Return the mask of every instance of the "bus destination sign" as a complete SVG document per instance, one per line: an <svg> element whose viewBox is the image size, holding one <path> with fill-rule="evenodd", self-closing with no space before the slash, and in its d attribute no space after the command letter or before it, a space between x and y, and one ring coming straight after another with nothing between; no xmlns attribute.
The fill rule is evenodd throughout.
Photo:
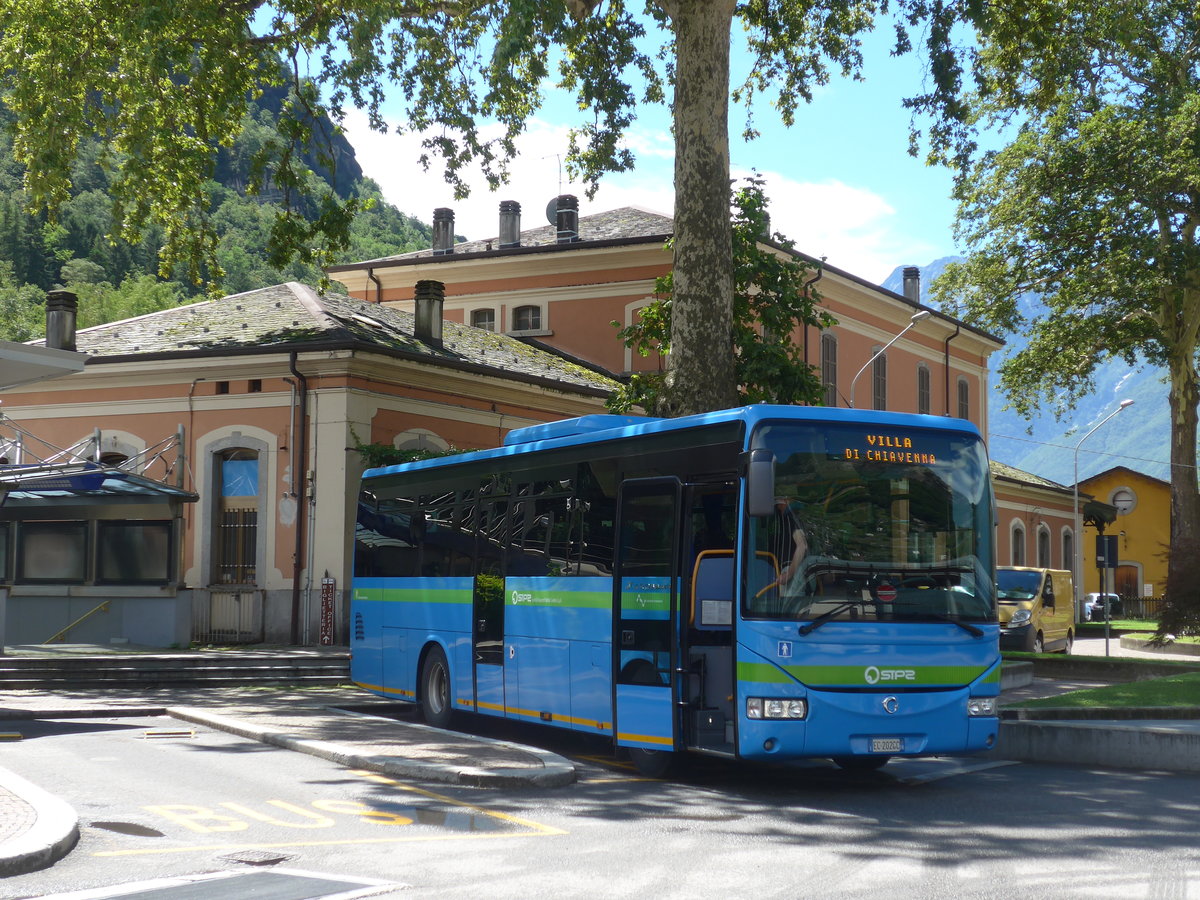
<svg viewBox="0 0 1200 900"><path fill-rule="evenodd" d="M843 457L848 460L876 463L892 463L930 465L936 465L937 461L935 453L925 452L911 437L892 434L866 434L864 437L865 445L857 447L846 446L843 450Z"/></svg>

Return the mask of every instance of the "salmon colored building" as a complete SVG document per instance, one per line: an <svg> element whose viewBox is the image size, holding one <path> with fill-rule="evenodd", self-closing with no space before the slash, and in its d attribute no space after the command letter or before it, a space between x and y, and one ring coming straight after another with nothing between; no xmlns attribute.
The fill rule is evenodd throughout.
<svg viewBox="0 0 1200 900"><path fill-rule="evenodd" d="M672 255L665 245L674 230L671 217L632 207L580 217L569 208L576 198L559 198L559 222L521 231L519 203L502 202L496 238L453 244L453 213L447 209L434 210L434 247L402 255L331 267L328 274L344 285L352 297L410 311L416 282L430 278L446 284L446 318L520 338L619 373L657 368L662 361L653 355L644 359L622 345L611 322L628 325L654 297L655 279L671 270ZM987 434L988 359L1003 343L995 337L919 303L919 270L906 270L906 295L897 294L829 265L791 253L812 268L814 286L838 324L824 331L810 327L792 335L808 362L818 368L827 387L826 404L966 417ZM913 327L883 354L870 360L911 323ZM791 252L766 240L760 245L781 255Z"/></svg>
<svg viewBox="0 0 1200 900"><path fill-rule="evenodd" d="M345 604L362 461L357 444L378 443L400 448L495 447L510 429L602 411L615 382L597 372L509 337L442 321L440 285L423 285L418 316L291 283L73 332L74 346L88 358L81 372L4 393L6 417L49 447L69 448L63 459L154 475L200 499L178 506L177 519L132 507L126 522L141 523L143 565L113 566L114 554L132 554L131 544L114 546L101 525L65 513L50 523L17 523L4 534L2 583L7 587L7 643L41 643L67 625L66 642L186 645L190 640L285 643L346 643ZM35 451L30 439L4 446L14 464Z"/></svg>

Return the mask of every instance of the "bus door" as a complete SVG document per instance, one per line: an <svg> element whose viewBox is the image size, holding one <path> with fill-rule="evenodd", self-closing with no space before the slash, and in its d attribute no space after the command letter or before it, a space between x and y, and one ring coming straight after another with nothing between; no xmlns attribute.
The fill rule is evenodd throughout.
<svg viewBox="0 0 1200 900"><path fill-rule="evenodd" d="M625 480L619 491L613 604L614 704L614 732L617 744L643 751L672 751L677 749L680 731L678 727L677 640L678 592L680 583L681 483L675 477Z"/></svg>
<svg viewBox="0 0 1200 900"><path fill-rule="evenodd" d="M680 640L680 657L684 674L681 683L685 746L730 755L734 754L734 627L736 600L737 485L734 481L687 484L684 494L685 523Z"/></svg>

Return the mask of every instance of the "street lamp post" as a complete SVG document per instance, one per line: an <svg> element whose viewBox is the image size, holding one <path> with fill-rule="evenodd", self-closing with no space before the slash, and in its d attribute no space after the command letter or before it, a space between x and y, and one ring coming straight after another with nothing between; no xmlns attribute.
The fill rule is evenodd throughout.
<svg viewBox="0 0 1200 900"><path fill-rule="evenodd" d="M1083 436L1077 443L1074 450L1073 504L1075 531L1074 551L1075 611L1076 624L1080 623L1082 610L1081 600L1082 594L1082 523L1079 505L1079 488L1078 461L1080 448L1085 441L1102 426L1135 402L1131 398L1121 401L1120 405Z"/></svg>
<svg viewBox="0 0 1200 900"><path fill-rule="evenodd" d="M916 323L930 315L930 310L921 310L911 316L909 324L878 351L870 357L866 363L858 371L852 380L850 390L850 399L849 404L850 408L855 408L854 399L856 383L858 379L871 364L905 334L916 325Z"/></svg>

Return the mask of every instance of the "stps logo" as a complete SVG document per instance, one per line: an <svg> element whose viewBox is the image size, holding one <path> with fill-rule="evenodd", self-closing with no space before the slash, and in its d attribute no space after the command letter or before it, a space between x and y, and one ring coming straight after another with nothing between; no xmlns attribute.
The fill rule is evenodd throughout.
<svg viewBox="0 0 1200 900"><path fill-rule="evenodd" d="M883 682L916 681L915 669L880 669L873 665L867 667L864 671L864 679L868 684L873 685Z"/></svg>

